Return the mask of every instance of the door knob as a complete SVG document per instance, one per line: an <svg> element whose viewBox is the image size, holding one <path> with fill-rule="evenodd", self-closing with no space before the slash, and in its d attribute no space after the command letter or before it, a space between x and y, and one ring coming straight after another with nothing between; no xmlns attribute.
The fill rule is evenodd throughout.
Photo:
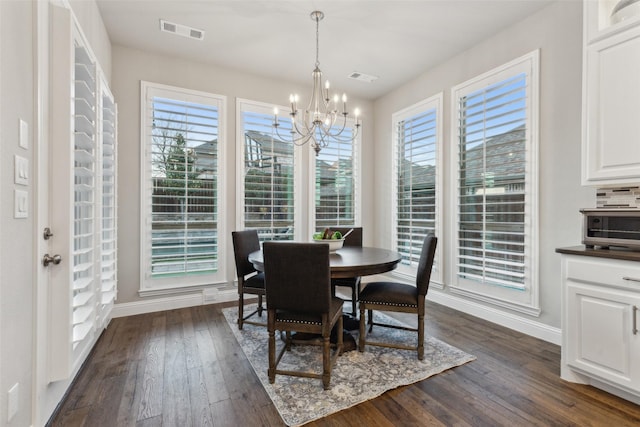
<svg viewBox="0 0 640 427"><path fill-rule="evenodd" d="M54 265L58 265L62 261L62 257L61 256L56 254L57 255L50 256L49 254L45 254L42 261L45 267L49 266L49 264L53 263Z"/></svg>

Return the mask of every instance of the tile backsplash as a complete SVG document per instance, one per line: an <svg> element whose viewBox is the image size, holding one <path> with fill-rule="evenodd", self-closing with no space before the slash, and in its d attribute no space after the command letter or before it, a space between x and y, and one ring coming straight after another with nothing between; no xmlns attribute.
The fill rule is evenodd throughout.
<svg viewBox="0 0 640 427"><path fill-rule="evenodd" d="M622 187L620 188L601 188L597 190L596 195L597 208L640 208L640 187Z"/></svg>

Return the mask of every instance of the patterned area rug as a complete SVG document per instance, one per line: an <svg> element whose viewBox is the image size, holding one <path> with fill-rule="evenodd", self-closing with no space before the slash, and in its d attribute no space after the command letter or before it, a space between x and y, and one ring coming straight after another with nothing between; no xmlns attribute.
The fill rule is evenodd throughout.
<svg viewBox="0 0 640 427"><path fill-rule="evenodd" d="M244 352L285 423L290 426L298 426L376 397L391 389L419 381L475 359L475 357L432 337L425 336L425 360L419 361L415 352L379 347L367 346L365 352L349 351L339 357L332 371L330 390L324 391L320 380L277 375L274 385L269 383L267 374L268 362L268 342L266 328L245 324L241 332L237 327L237 307L223 309L225 317ZM308 345L297 345L284 355L279 365L279 369L299 370L304 365L314 372L321 371L322 361L320 347ZM368 336L373 340L417 341L417 333L380 327L375 327ZM375 313L376 320L399 323L384 314ZM352 335L357 339L357 331L353 331ZM283 345L282 341L277 339L278 346ZM245 312L252 310L250 305Z"/></svg>

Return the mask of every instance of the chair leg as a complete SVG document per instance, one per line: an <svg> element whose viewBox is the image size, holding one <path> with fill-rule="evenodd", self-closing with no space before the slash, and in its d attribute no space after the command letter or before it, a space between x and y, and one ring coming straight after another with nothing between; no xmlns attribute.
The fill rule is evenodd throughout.
<svg viewBox="0 0 640 427"><path fill-rule="evenodd" d="M262 317L263 307L263 297L262 295L258 295L258 316Z"/></svg>
<svg viewBox="0 0 640 427"><path fill-rule="evenodd" d="M238 306L238 329L241 330L243 329L243 319L244 315L243 313L244 303L243 292L239 293Z"/></svg>
<svg viewBox="0 0 640 427"><path fill-rule="evenodd" d="M369 328L369 332L371 332L373 327L373 310L369 309L371 310L368 310L368 318Z"/></svg>
<svg viewBox="0 0 640 427"><path fill-rule="evenodd" d="M268 334L268 376L270 384L275 382L276 360L276 349L275 332L274 328L269 327Z"/></svg>
<svg viewBox="0 0 640 427"><path fill-rule="evenodd" d="M322 379L324 390L328 390L330 387L331 358L330 349L330 334L323 334L323 368Z"/></svg>
<svg viewBox="0 0 640 427"><path fill-rule="evenodd" d="M365 323L365 310L364 306L361 305L359 311L360 316L359 323L359 339L358 348L359 352L364 352L365 342L365 336L366 332Z"/></svg>
<svg viewBox="0 0 640 427"><path fill-rule="evenodd" d="M351 313L353 317L356 317L356 306L358 294L357 289L358 284L354 284L352 290L352 313Z"/></svg>
<svg viewBox="0 0 640 427"><path fill-rule="evenodd" d="M419 314L418 317L418 345L417 349L418 357L419 360L423 360L424 356L424 315Z"/></svg>

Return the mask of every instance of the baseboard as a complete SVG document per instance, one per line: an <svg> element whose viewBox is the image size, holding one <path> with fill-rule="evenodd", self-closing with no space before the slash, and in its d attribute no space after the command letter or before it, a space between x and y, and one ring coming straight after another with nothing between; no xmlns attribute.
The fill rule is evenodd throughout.
<svg viewBox="0 0 640 427"><path fill-rule="evenodd" d="M554 327L484 305L430 288L427 299L437 303L480 318L534 337L557 345L561 345L562 332L560 328Z"/></svg>
<svg viewBox="0 0 640 427"><path fill-rule="evenodd" d="M214 303L233 301L237 298L237 290L224 291L220 291L213 289L205 289L204 291L183 295L159 298L152 298L131 302L115 304L112 311L112 318L123 317L128 316L190 307Z"/></svg>

